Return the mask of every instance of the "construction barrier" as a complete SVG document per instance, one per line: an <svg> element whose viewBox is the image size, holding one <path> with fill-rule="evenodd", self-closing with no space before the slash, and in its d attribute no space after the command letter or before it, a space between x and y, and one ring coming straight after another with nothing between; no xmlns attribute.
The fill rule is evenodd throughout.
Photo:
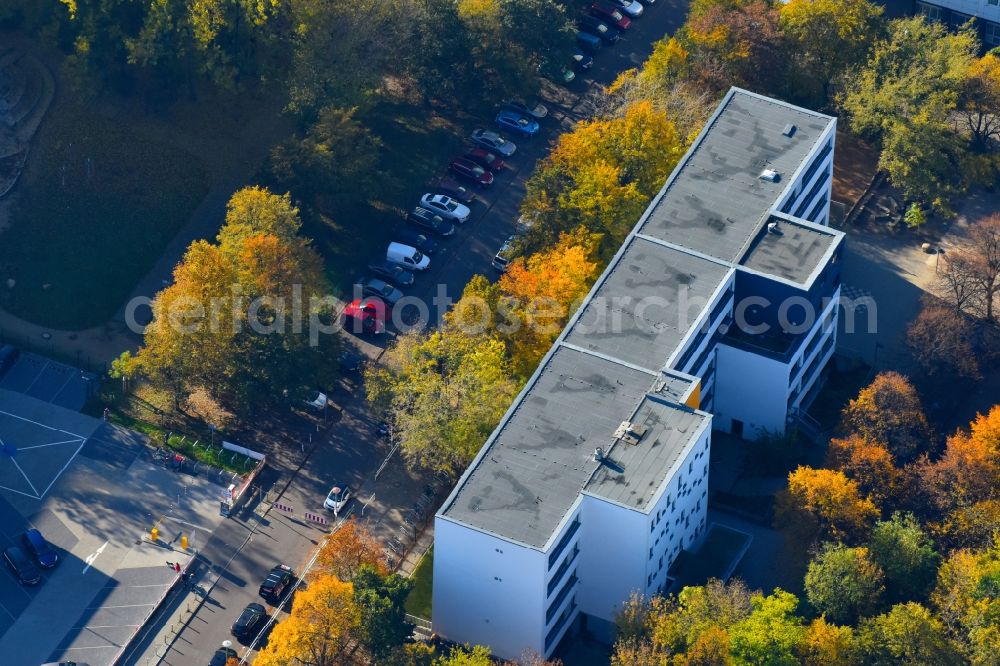
<svg viewBox="0 0 1000 666"><path fill-rule="evenodd" d="M272 507L282 511L290 513L294 513L294 509L291 505L286 505L276 502L272 504Z"/></svg>
<svg viewBox="0 0 1000 666"><path fill-rule="evenodd" d="M304 515L305 519L324 525L329 524L329 521L323 516L306 512Z"/></svg>

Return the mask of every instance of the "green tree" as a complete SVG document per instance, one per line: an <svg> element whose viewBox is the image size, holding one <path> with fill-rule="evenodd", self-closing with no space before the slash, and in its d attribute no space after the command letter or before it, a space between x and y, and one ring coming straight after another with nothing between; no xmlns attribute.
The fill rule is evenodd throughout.
<svg viewBox="0 0 1000 666"><path fill-rule="evenodd" d="M485 647L481 646L465 647L457 646L452 648L448 655L440 657L434 662L434 666L493 666L493 662L490 655L490 651Z"/></svg>
<svg viewBox="0 0 1000 666"><path fill-rule="evenodd" d="M894 606L889 612L864 621L860 628L860 642L866 663L875 666L894 666L901 663L910 666L956 666L963 663L962 657L948 636L941 622L926 608L918 603L911 602Z"/></svg>
<svg viewBox="0 0 1000 666"><path fill-rule="evenodd" d="M876 522L868 541L868 547L871 557L884 573L888 602L900 602L923 599L933 585L940 558L928 536L912 514L894 513L890 520Z"/></svg>
<svg viewBox="0 0 1000 666"><path fill-rule="evenodd" d="M907 209L904 215L904 222L909 229L917 229L926 223L926 216L920 204L915 202L914 201Z"/></svg>
<svg viewBox="0 0 1000 666"><path fill-rule="evenodd" d="M412 581L397 574L383 575L369 564L362 564L353 579L354 602L360 614L360 622L356 637L376 659L382 659L400 647L411 635L413 627L405 618L405 601L412 587Z"/></svg>
<svg viewBox="0 0 1000 666"><path fill-rule="evenodd" d="M978 50L978 43L974 31L965 28L954 34L938 22L917 17L890 21L887 37L876 43L870 60L848 77L837 103L847 115L854 131L883 141L879 165L889 173L893 183L903 188L909 198L931 202L938 209L946 209L948 197L961 188L962 182L958 166L961 161L963 141L948 116L957 109L960 92Z"/></svg>
<svg viewBox="0 0 1000 666"><path fill-rule="evenodd" d="M766 666L794 666L799 663L795 653L804 636L805 630L802 619L795 614L799 601L793 594L777 589L770 595L755 594L751 599L752 612L749 617L737 623L729 630L731 653L740 664Z"/></svg>
<svg viewBox="0 0 1000 666"><path fill-rule="evenodd" d="M833 622L844 624L854 623L859 617L869 615L880 606L885 589L882 570L872 559L867 548L852 548L839 544L827 544L809 563L805 579L806 597L811 605Z"/></svg>
<svg viewBox="0 0 1000 666"><path fill-rule="evenodd" d="M805 96L798 89L795 93L822 105L829 100L832 86L851 68L865 62L876 39L885 27L882 18L883 8L867 0L792 0L780 6L780 28L788 42L788 52L793 62L795 80L815 92Z"/></svg>
<svg viewBox="0 0 1000 666"><path fill-rule="evenodd" d="M941 567L932 600L949 631L959 639L970 662L978 666L994 665L1000 652L1000 549L1000 533L995 533L993 543L982 550L959 550L951 554Z"/></svg>

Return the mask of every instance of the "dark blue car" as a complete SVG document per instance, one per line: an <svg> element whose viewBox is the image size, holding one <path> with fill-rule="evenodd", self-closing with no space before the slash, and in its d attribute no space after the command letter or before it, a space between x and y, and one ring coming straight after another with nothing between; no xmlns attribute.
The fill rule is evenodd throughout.
<svg viewBox="0 0 1000 666"><path fill-rule="evenodd" d="M22 536L22 542L25 550L32 555L39 565L45 568L51 568L55 566L59 559L57 552L45 539L37 529L32 528L26 531Z"/></svg>

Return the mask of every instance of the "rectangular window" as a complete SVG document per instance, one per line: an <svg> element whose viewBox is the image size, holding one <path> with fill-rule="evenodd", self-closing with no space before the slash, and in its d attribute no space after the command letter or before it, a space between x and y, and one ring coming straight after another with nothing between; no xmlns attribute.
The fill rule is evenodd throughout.
<svg viewBox="0 0 1000 666"><path fill-rule="evenodd" d="M986 45L991 47L1000 46L1000 23L986 22L984 20L983 36L983 40ZM998 5L1000 0L994 0L989 4Z"/></svg>
<svg viewBox="0 0 1000 666"><path fill-rule="evenodd" d="M573 588L578 580L575 570L573 575L569 578L551 604L550 604L546 613L546 624L549 624L555 616L556 612Z"/></svg>
<svg viewBox="0 0 1000 666"><path fill-rule="evenodd" d="M821 177L819 177L814 185L796 210L794 216L797 217L802 217L809 205L823 189L829 185L830 168L828 168Z"/></svg>
<svg viewBox="0 0 1000 666"><path fill-rule="evenodd" d="M555 563L572 538L576 533L580 526L580 522L578 518L573 521L566 533L560 540L548 558L548 567L551 568Z"/></svg>
<svg viewBox="0 0 1000 666"><path fill-rule="evenodd" d="M803 186L808 185L817 170L832 150L832 142L828 141L824 147L805 171L801 182Z"/></svg>
<svg viewBox="0 0 1000 666"><path fill-rule="evenodd" d="M552 577L547 586L547 596L551 596L552 592L559 584L574 561L579 552L579 548L575 547L570 555L563 561L563 563Z"/></svg>

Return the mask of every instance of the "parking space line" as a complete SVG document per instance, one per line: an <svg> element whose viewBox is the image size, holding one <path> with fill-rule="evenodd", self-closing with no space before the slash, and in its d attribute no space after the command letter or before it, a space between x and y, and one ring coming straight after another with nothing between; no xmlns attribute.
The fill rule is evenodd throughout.
<svg viewBox="0 0 1000 666"><path fill-rule="evenodd" d="M23 392L26 396L30 390L34 385L42 376L51 363L48 359L43 367L37 372L36 376L28 386L24 390Z"/></svg>
<svg viewBox="0 0 1000 666"><path fill-rule="evenodd" d="M86 440L82 438L81 444L61 469L54 477L50 483L37 499L41 499L45 496L54 484L72 463L86 444Z"/></svg>
<svg viewBox="0 0 1000 666"><path fill-rule="evenodd" d="M9 611L1 602L0 604L0 609L2 609L7 615L11 617L11 619L15 621L17 620L17 616L16 616Z"/></svg>
<svg viewBox="0 0 1000 666"><path fill-rule="evenodd" d="M118 624L114 625L85 625L72 627L75 629L97 629L108 628L131 627L137 627L143 625L129 624Z"/></svg>
<svg viewBox="0 0 1000 666"><path fill-rule="evenodd" d="M121 605L89 607L84 610L96 610L104 608L115 608L138 607L142 607L156 605L149 602L149 604L143 604Z"/></svg>
<svg viewBox="0 0 1000 666"><path fill-rule="evenodd" d="M68 440L29 446L21 446L17 447L18 451L22 451L53 446L74 443L79 442L81 438L76 438Z"/></svg>
<svg viewBox="0 0 1000 666"><path fill-rule="evenodd" d="M12 413L0 410L0 414L1 414L50 430L63 433L81 439L85 439L87 438L79 434L62 429L53 427Z"/></svg>
<svg viewBox="0 0 1000 666"><path fill-rule="evenodd" d="M75 377L73 374L69 374L66 380L63 384L52 396L49 402L54 404L57 397Z"/></svg>
<svg viewBox="0 0 1000 666"><path fill-rule="evenodd" d="M17 462L15 458L11 457L10 460L22 475L28 484L35 493L36 498L40 499L40 496L38 496L38 492L28 476L23 470Z"/></svg>
<svg viewBox="0 0 1000 666"><path fill-rule="evenodd" d="M32 495L19 490L14 489L4 486L0 485L0 489L19 494L32 499L37 500L42 499L36 495Z"/></svg>

